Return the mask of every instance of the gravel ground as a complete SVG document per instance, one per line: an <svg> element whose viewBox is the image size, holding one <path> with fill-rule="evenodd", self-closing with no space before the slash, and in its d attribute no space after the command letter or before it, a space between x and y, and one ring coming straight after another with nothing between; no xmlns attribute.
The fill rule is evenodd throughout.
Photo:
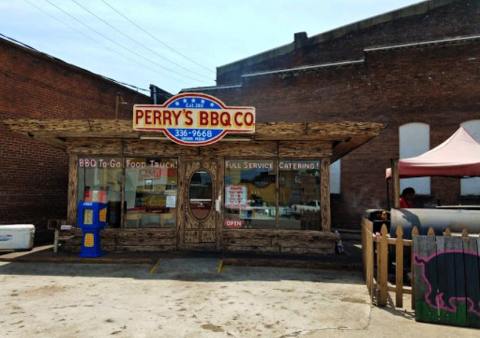
<svg viewBox="0 0 480 338"><path fill-rule="evenodd" d="M478 331L466 329L416 323L410 312L372 308L360 274L354 272L255 267L225 267L221 273L216 272L218 261L212 258L172 258L163 260L154 268L148 265L100 265L33 263L0 263L0 301L2 305L0 313L0 337L7 337L245 337L324 337L348 336L375 337L419 335L437 337L478 336Z"/></svg>

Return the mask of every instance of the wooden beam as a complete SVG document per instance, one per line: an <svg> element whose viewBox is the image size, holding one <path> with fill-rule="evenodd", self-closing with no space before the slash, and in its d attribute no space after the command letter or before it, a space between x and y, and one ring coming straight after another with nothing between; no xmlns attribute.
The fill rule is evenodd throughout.
<svg viewBox="0 0 480 338"><path fill-rule="evenodd" d="M331 159L332 163L346 155L350 152L361 146L366 143L370 140L376 136L364 135L359 136L355 136L351 137L343 141L337 142L332 151L332 155Z"/></svg>
<svg viewBox="0 0 480 338"><path fill-rule="evenodd" d="M51 137L51 135L48 136L50 137L43 137L37 134L26 133L27 136L37 141L48 144L55 148L63 150L65 150L66 146L66 142L60 138L58 137Z"/></svg>
<svg viewBox="0 0 480 338"><path fill-rule="evenodd" d="M223 247L223 237L222 235L224 218L224 214L223 210L225 210L224 205L224 197L225 189L224 184L225 162L224 157L218 157L216 163L217 161L217 171L215 175L217 183L216 185L217 189L215 197L216 199L214 203L214 209L216 209L216 203L220 203L220 212L214 211L216 214L216 248L219 252ZM216 202L217 198L219 202Z"/></svg>
<svg viewBox="0 0 480 338"><path fill-rule="evenodd" d="M330 159L325 158L321 160L320 177L320 182L321 186L320 193L321 220L322 231L331 231L331 222L330 199Z"/></svg>
<svg viewBox="0 0 480 338"><path fill-rule="evenodd" d="M391 160L392 179L393 193L393 204L394 208L399 208L400 206L400 200L399 202L400 196L400 183L398 167L398 160Z"/></svg>
<svg viewBox="0 0 480 338"><path fill-rule="evenodd" d="M67 218L68 224L72 225L76 225L77 201L78 179L78 168L77 164L78 160L78 156L74 154L69 154L69 163L68 186L68 197L67 214Z"/></svg>
<svg viewBox="0 0 480 338"><path fill-rule="evenodd" d="M257 123L255 134L243 136L261 140L344 140L349 137L362 135L372 137L378 135L385 125L371 122L360 122L342 121L340 122L310 122L306 123L292 122L279 122ZM92 119L73 120L51 119L40 120L38 119L7 119L2 121L10 130L18 132L28 133L43 135L46 131L53 137L120 137L127 138L132 137L137 138L141 135L159 135L159 133L150 133L134 131L130 120Z"/></svg>

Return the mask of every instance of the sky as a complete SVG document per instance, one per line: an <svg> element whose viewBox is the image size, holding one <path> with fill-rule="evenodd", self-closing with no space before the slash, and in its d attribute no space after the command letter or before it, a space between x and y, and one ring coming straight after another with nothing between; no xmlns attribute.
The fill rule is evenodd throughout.
<svg viewBox="0 0 480 338"><path fill-rule="evenodd" d="M5 0L0 0L0 33L67 62L104 76L147 90L150 84L154 84L174 94L183 88L215 85L215 75L216 67L292 42L294 33L305 31L310 36L360 20L419 2L417 0L217 0Z"/></svg>

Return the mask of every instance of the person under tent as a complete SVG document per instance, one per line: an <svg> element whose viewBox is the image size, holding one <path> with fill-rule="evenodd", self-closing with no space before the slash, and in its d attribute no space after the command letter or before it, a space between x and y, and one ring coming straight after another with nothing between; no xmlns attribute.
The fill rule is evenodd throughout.
<svg viewBox="0 0 480 338"><path fill-rule="evenodd" d="M416 194L415 189L411 187L408 187L403 190L399 200L399 204L400 208L414 208L415 206L415 198Z"/></svg>

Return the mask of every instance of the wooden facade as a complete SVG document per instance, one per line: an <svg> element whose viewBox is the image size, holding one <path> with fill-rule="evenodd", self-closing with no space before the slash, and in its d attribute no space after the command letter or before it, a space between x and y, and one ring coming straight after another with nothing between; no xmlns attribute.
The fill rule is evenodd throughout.
<svg viewBox="0 0 480 338"><path fill-rule="evenodd" d="M3 120L10 129L39 139L64 149L69 154L68 224L76 224L78 186L78 158L92 156L106 156L124 159L128 157L156 157L176 159L177 167L176 224L175 228L107 228L102 232L103 244L105 251L150 251L191 250L280 254L326 254L334 252L336 237L331 231L329 176L329 164L379 134L384 125L373 123L347 122L333 123L269 123L257 124L255 134L249 137L236 138L230 137L210 146L198 147L180 146L164 138L162 134L134 132L131 128L131 122L122 120L72 120L68 121L44 120ZM271 160L288 159L307 159L320 161L320 209L319 230L249 229L230 229L223 227L225 159L253 159ZM188 201L188 188L191 175L200 169L208 172L212 178L214 204L207 218L200 220L192 216ZM78 251L81 235L80 230L74 229L75 238L66 247ZM122 188L122 219L123 223L125 192ZM276 190L277 198L279 186L277 182Z"/></svg>

